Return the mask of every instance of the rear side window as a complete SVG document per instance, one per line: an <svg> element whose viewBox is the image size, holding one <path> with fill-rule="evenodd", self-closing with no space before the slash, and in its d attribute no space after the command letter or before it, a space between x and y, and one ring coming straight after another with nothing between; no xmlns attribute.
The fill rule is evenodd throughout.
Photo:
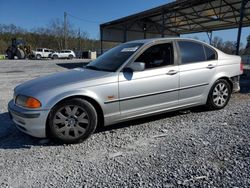
<svg viewBox="0 0 250 188"><path fill-rule="evenodd" d="M185 41L180 41L178 42L179 46L181 55L182 64L192 63L206 61L206 58L204 50L203 45L195 42Z"/></svg>
<svg viewBox="0 0 250 188"><path fill-rule="evenodd" d="M206 55L206 59L209 60L215 60L216 58L216 54L215 50L212 49L204 45L204 47Z"/></svg>

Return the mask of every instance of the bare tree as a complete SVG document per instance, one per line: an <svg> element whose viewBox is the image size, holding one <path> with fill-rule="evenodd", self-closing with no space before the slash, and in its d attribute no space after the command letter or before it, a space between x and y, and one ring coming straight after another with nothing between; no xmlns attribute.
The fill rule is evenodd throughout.
<svg viewBox="0 0 250 188"><path fill-rule="evenodd" d="M222 39L218 37L214 37L214 39L212 41L212 45L217 48L220 49L224 48L223 47L223 40Z"/></svg>

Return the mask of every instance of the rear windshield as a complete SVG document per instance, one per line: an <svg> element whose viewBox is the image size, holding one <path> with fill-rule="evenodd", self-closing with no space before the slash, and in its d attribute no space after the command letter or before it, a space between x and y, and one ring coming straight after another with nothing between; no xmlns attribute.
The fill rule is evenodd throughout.
<svg viewBox="0 0 250 188"><path fill-rule="evenodd" d="M99 57L94 61L90 63L86 66L86 68L91 69L105 71L114 72L120 67L143 45L143 43L125 43L127 44L122 44L108 51Z"/></svg>

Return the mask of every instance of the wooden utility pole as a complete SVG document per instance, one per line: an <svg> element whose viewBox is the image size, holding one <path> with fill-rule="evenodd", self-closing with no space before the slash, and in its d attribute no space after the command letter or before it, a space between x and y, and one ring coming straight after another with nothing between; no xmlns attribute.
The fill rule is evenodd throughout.
<svg viewBox="0 0 250 188"><path fill-rule="evenodd" d="M80 57L78 58L82 58L82 57L81 53L82 55L81 48L81 31L79 26L78 37L79 42L78 47L79 55Z"/></svg>
<svg viewBox="0 0 250 188"><path fill-rule="evenodd" d="M64 12L64 48L67 49L67 14L68 13Z"/></svg>

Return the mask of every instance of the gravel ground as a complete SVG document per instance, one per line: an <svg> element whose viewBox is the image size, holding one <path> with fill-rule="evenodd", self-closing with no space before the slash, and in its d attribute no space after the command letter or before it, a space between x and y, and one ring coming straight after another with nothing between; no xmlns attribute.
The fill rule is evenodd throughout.
<svg viewBox="0 0 250 188"><path fill-rule="evenodd" d="M11 122L7 113L7 102L12 98L12 89L18 84L26 80L42 75L63 70L81 65L81 62L69 64L69 62L36 62L0 61L0 165L0 187L132 187L250 187L250 94L245 87L244 93L234 94L226 109L215 111L207 111L203 108L196 108L186 111L169 113L124 123L106 128L100 129L89 139L83 143L74 145L57 145L45 139L41 140L33 138L18 131Z"/></svg>

